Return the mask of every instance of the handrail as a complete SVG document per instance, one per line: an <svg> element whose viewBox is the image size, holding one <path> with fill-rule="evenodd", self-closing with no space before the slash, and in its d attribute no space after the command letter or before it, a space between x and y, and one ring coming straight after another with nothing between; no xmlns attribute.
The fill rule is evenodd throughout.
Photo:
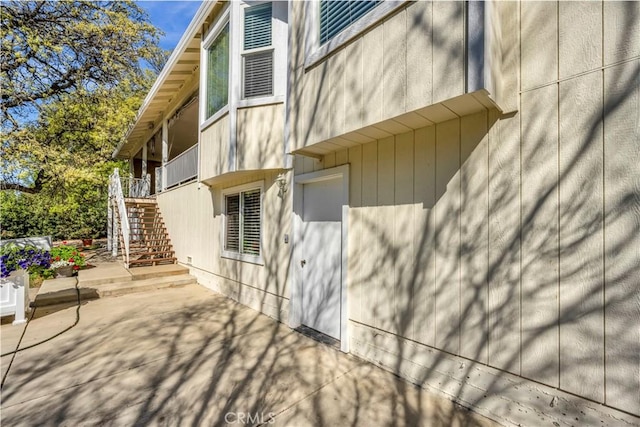
<svg viewBox="0 0 640 427"><path fill-rule="evenodd" d="M166 182L166 187L168 188L194 178L197 177L199 144L195 144L165 164Z"/></svg>
<svg viewBox="0 0 640 427"><path fill-rule="evenodd" d="M150 174L146 174L143 178L135 178L126 176L120 178L121 182L121 188L123 189L123 193L125 197L139 198L146 198L150 196Z"/></svg>
<svg viewBox="0 0 640 427"><path fill-rule="evenodd" d="M172 159L168 161L167 160L167 164L170 164L176 161L182 157L189 154L191 151L196 150L198 149L198 145L197 143L187 149L181 153L177 155Z"/></svg>
<svg viewBox="0 0 640 427"><path fill-rule="evenodd" d="M163 168L164 167L160 166L155 168L155 194L159 194L163 191L162 184Z"/></svg>
<svg viewBox="0 0 640 427"><path fill-rule="evenodd" d="M129 264L130 227L120 178L119 173L119 169L115 168L110 178L110 191L119 213L119 227L122 234L124 247L123 249L123 253L125 268L128 268Z"/></svg>

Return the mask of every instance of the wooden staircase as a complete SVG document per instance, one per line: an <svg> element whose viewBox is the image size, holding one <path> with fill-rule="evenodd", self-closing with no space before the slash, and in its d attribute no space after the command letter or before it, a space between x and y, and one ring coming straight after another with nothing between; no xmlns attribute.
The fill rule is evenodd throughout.
<svg viewBox="0 0 640 427"><path fill-rule="evenodd" d="M130 229L129 256L129 268L136 267L151 266L167 264L175 264L177 260L167 231L155 199L147 198L125 198L125 203ZM122 233L120 233L120 242L123 246Z"/></svg>

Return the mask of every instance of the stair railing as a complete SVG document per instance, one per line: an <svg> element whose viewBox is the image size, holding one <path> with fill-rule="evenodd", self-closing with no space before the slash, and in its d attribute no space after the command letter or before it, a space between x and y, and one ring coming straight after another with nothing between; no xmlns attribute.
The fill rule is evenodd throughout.
<svg viewBox="0 0 640 427"><path fill-rule="evenodd" d="M117 210L119 219L119 223L113 229L113 247L115 248L117 244L117 236L118 228L122 235L123 241L123 246L122 251L125 267L125 269L129 267L130 226L129 224L127 211L118 168L115 168L113 172L110 176L109 188L110 198L113 208Z"/></svg>
<svg viewBox="0 0 640 427"><path fill-rule="evenodd" d="M150 190L151 184L151 174L147 174L141 178L135 178L128 176L124 176L120 178L121 182L121 186L123 193L125 197L134 198L149 198L151 194Z"/></svg>

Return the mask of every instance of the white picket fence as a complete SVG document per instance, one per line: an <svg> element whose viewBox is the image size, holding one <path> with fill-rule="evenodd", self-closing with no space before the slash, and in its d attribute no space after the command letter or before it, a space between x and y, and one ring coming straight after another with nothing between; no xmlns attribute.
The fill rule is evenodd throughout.
<svg viewBox="0 0 640 427"><path fill-rule="evenodd" d="M29 274L24 270L20 269L11 273L9 277L0 279L0 316L16 315L12 325L18 325L26 322L26 313L29 301L28 297L29 281Z"/></svg>

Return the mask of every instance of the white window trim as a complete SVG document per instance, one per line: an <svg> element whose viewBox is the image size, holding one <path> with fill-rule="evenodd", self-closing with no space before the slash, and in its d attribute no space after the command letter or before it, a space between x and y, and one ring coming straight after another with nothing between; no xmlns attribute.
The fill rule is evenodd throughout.
<svg viewBox="0 0 640 427"><path fill-rule="evenodd" d="M245 262L261 265L264 265L262 241L264 226L264 184L264 180L259 181L223 189L221 193L222 220L221 237L221 258L225 258ZM251 190L260 189L260 222L261 226L260 241L260 256L251 255L225 250L226 234L226 223L227 219L225 197L228 195L237 194Z"/></svg>
<svg viewBox="0 0 640 427"><path fill-rule="evenodd" d="M208 119L203 122L200 126L200 131L203 131L210 126L225 116L229 113L229 105L226 105L219 110L215 113ZM206 111L206 107L205 105L205 109Z"/></svg>
<svg viewBox="0 0 640 427"><path fill-rule="evenodd" d="M241 99L243 80L241 75L244 22L244 11L240 9L267 2L262 0L255 1L229 2L217 22L206 35L201 44L201 61L200 84L201 91L200 114L200 128L201 132L228 114L230 115L230 131L232 147L235 133L235 111L239 108L255 107L281 103L285 103L287 85L288 36L289 2L272 1L272 47L274 54L273 95L269 96ZM227 22L230 22L230 43L229 100L228 104L209 118L205 119L206 111L206 88L207 50Z"/></svg>
<svg viewBox="0 0 640 427"><path fill-rule="evenodd" d="M239 22L241 38L239 41L239 47L241 66L241 72L240 76L241 82L241 92L239 97L239 101L243 101L267 98L272 98L276 95L275 88L275 70L277 66L276 61L275 36L276 30L275 13L276 1L244 1L241 7L241 12ZM244 94L245 82L244 78L245 74L244 69L244 60L245 56L268 51L272 52L272 64L273 68L272 73L272 94L247 98L243 96ZM244 45L244 34L245 30L244 26L246 9L251 7L260 5L266 3L271 3L272 10L271 13L271 45L263 47L245 50Z"/></svg>
<svg viewBox="0 0 640 427"><path fill-rule="evenodd" d="M257 49L249 51L244 51L244 8L266 3L266 1L250 1L246 0L241 3L242 11L239 18L239 33L237 49L240 70L242 75L242 62L241 58L247 53L257 52L261 49L273 49L273 95L249 98L243 98L244 78L240 76L240 83L238 87L236 106L242 108L268 105L284 102L286 91L287 69L288 41L288 19L289 15L288 6L288 2L278 1L271 1L272 5L272 43L270 47Z"/></svg>
<svg viewBox="0 0 640 427"><path fill-rule="evenodd" d="M252 107L283 103L286 101L284 95L277 95L275 96L271 96L250 98L239 100L237 104L237 109Z"/></svg>
<svg viewBox="0 0 640 427"><path fill-rule="evenodd" d="M409 1L414 0L384 0L381 4L371 10L354 22L348 26L334 37L322 45L320 45L320 1L309 1L305 3L306 10L305 13L305 69L312 67L335 51L341 48L353 39L404 5Z"/></svg>
<svg viewBox="0 0 640 427"><path fill-rule="evenodd" d="M229 111L230 99L230 88L228 88L228 95L227 104L221 108L209 118L206 118L207 112L207 98L208 100L207 88L208 50L219 35L226 24L229 23L229 30L231 33L230 14L230 8L228 5L216 23L211 29L201 43L200 58L201 67L200 80L201 95L200 110L200 115L201 119L200 128L202 130L218 120ZM230 33L229 60L229 81L232 77L231 70L231 58L232 52L231 45L232 41Z"/></svg>

